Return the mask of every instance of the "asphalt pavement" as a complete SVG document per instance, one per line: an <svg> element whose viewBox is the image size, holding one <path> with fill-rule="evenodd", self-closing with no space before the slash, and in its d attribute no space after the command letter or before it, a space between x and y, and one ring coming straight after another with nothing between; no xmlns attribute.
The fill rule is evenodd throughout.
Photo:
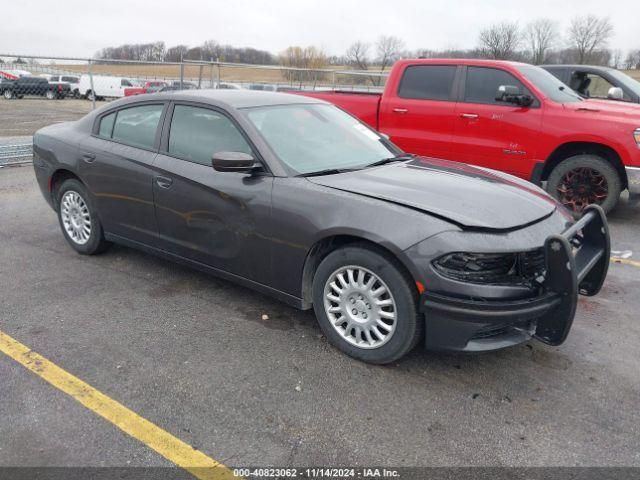
<svg viewBox="0 0 640 480"><path fill-rule="evenodd" d="M191 446L228 466L380 465L393 467L412 466L640 466L640 348L640 236L640 200L626 198L610 218L613 249L632 252L626 264L613 264L601 295L581 299L573 328L565 344L552 348L535 341L498 352L476 355L437 354L418 350L391 366L371 366L348 358L327 344L311 312L300 312L261 294L119 245L100 256L87 257L75 254L62 238L55 214L40 196L31 166L0 168L0 330ZM0 466L168 466L170 462L0 352Z"/></svg>

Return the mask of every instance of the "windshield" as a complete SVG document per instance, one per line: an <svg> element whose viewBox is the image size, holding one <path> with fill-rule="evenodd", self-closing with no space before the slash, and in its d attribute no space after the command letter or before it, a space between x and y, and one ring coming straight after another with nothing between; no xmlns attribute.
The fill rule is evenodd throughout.
<svg viewBox="0 0 640 480"><path fill-rule="evenodd" d="M582 101L582 98L568 86L559 80L553 75L542 68L531 65L520 65L516 68L533 84L547 97L553 101L560 103L570 103Z"/></svg>
<svg viewBox="0 0 640 480"><path fill-rule="evenodd" d="M299 104L251 108L245 111L250 122L254 125L277 156L297 174L308 174L328 170L348 170L362 168L398 154L400 150L395 150L393 146L382 137L353 117L333 105L315 104Z"/></svg>
<svg viewBox="0 0 640 480"><path fill-rule="evenodd" d="M613 77L617 79L619 83L620 83L637 95L640 96L640 82L621 72L617 70L610 70L608 73Z"/></svg>

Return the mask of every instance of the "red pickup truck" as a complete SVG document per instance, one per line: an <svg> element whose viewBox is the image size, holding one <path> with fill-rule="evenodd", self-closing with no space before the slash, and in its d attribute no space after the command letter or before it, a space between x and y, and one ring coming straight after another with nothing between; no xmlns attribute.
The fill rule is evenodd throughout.
<svg viewBox="0 0 640 480"><path fill-rule="evenodd" d="M483 60L465 60L420 59L399 61L393 66L383 94L343 92L300 92L300 94L329 101L355 115L388 137L406 152L453 160L507 172L539 184L545 180L547 191L577 213L591 203L599 203L607 212L615 206L623 189L640 194L640 105L602 100L585 100L548 72L538 67L520 63Z"/></svg>

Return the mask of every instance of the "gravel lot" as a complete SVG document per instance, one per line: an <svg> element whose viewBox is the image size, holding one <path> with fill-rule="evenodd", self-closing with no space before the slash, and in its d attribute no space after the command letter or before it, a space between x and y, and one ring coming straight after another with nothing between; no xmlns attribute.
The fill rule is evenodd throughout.
<svg viewBox="0 0 640 480"><path fill-rule="evenodd" d="M19 136L32 135L40 128L59 122L75 120L80 118L92 110L92 102L80 99L48 100L37 97L25 97L24 99L12 100L6 100L0 97L0 136ZM96 106L101 106L105 102L98 102Z"/></svg>
<svg viewBox="0 0 640 480"><path fill-rule="evenodd" d="M379 368L351 360L328 345L310 313L303 313L254 292L127 248L115 247L102 256L86 257L75 254L62 238L55 215L41 197L30 166L0 169L0 306L1 330L182 440L229 466L267 465L496 466L640 466L639 353L640 267L613 264L602 294L581 301L572 332L563 346L551 348L534 341L508 350L480 355L446 355L416 351L397 364ZM0 353L0 466L164 466L169 462ZM638 199L626 199L610 219L614 249L640 252ZM72 116L83 102L64 102Z"/></svg>

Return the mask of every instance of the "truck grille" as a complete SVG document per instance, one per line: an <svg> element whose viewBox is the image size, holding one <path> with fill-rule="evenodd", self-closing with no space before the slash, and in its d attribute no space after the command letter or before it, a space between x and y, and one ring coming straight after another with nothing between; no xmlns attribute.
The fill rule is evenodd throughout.
<svg viewBox="0 0 640 480"><path fill-rule="evenodd" d="M545 272L545 251L541 248L532 251L517 253L492 254L459 252L448 254L434 261L434 265L437 271L447 278L464 282L500 285L532 285L537 279L541 280Z"/></svg>

